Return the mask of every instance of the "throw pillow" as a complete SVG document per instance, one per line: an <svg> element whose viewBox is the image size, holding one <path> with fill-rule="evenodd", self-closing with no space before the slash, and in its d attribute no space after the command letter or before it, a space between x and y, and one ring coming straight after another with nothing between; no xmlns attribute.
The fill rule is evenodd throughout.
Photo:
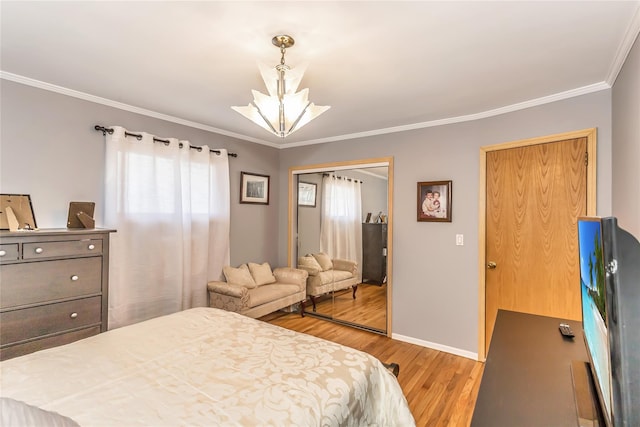
<svg viewBox="0 0 640 427"><path fill-rule="evenodd" d="M314 253L313 256L318 262L322 269L322 271L327 271L333 269L333 264L330 257L326 254L321 252L319 253Z"/></svg>
<svg viewBox="0 0 640 427"><path fill-rule="evenodd" d="M304 267L315 268L319 270L319 271L323 271L321 266L315 258L311 255L305 255L307 256L299 257L298 260L298 266Z"/></svg>
<svg viewBox="0 0 640 427"><path fill-rule="evenodd" d="M69 427L79 427L79 424L73 420L56 412L48 411L38 407L30 405L24 402L4 397L0 399L0 425L9 427L12 426L46 426Z"/></svg>
<svg viewBox="0 0 640 427"><path fill-rule="evenodd" d="M226 279L227 283L232 283L240 285L245 287L249 289L256 288L257 285L252 276L249 269L246 264L243 264L237 268L235 268L228 266L223 267L223 272Z"/></svg>
<svg viewBox="0 0 640 427"><path fill-rule="evenodd" d="M268 262L262 263L264 264L249 263L248 266L255 283L259 286L266 284L275 283L276 279L272 272L271 268Z"/></svg>

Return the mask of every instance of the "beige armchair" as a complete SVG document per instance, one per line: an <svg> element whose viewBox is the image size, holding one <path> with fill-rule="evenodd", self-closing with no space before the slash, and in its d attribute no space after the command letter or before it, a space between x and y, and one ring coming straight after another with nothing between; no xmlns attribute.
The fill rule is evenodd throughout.
<svg viewBox="0 0 640 427"><path fill-rule="evenodd" d="M309 274L306 283L306 292L307 296L312 302L314 313L316 310L316 297L335 291L347 289L351 287L353 290L353 298L356 299L356 294L358 282L357 271L357 264L355 261L340 259L331 259L327 254L321 253L316 253L298 258L298 264L297 268L305 271Z"/></svg>
<svg viewBox="0 0 640 427"><path fill-rule="evenodd" d="M236 268L224 267L223 271L226 281L213 281L208 283L209 306L239 313L250 317L257 318L300 302L300 314L304 317L304 306L303 301L306 297L306 280L308 276L307 271L285 267L272 270L268 263L259 264L249 263Z"/></svg>

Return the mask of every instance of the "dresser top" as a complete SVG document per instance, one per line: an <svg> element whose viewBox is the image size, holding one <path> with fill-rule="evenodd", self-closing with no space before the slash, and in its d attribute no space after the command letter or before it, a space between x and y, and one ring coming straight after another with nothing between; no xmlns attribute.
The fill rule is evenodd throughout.
<svg viewBox="0 0 640 427"><path fill-rule="evenodd" d="M41 229L25 231L18 231L0 230L0 238L7 237L24 237L47 236L64 235L101 234L115 232L117 231L114 229L105 229L101 228L85 229L49 228L45 229Z"/></svg>

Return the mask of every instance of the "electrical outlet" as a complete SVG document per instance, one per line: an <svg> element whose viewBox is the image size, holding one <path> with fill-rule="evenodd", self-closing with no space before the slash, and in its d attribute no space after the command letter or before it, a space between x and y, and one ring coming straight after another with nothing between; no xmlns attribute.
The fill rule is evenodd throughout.
<svg viewBox="0 0 640 427"><path fill-rule="evenodd" d="M463 234L456 234L456 245L460 246L464 245L464 239Z"/></svg>

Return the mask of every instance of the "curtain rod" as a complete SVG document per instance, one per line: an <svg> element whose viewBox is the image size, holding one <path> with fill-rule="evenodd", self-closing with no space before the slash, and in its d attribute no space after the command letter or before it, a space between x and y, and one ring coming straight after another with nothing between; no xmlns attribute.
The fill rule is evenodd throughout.
<svg viewBox="0 0 640 427"><path fill-rule="evenodd" d="M104 136L108 133L111 134L115 131L113 129L104 127L99 125L95 125L94 129L103 133ZM125 131L125 136L129 136L134 137L138 140L142 140L142 135L129 132ZM162 139L156 138L154 136L153 141L156 142L161 142L168 145L170 141ZM201 151L203 147L189 145L189 148L194 149ZM221 152L218 150L211 149L208 151L219 155ZM228 156L233 157L238 157L237 153L228 152ZM183 148L183 143L180 143L178 147Z"/></svg>
<svg viewBox="0 0 640 427"><path fill-rule="evenodd" d="M339 179L347 179L348 181L352 181L357 182L364 183L364 181L353 178L339 176L334 174L327 173L323 173L323 176L333 176Z"/></svg>

